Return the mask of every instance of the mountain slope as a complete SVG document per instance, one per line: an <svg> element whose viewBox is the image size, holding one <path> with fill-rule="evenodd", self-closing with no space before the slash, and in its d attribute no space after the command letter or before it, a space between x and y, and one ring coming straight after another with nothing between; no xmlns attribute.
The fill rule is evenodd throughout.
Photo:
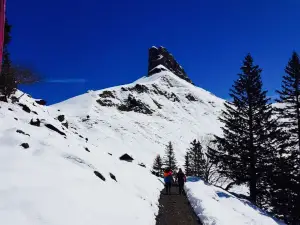
<svg viewBox="0 0 300 225"><path fill-rule="evenodd" d="M35 100L25 95L21 99L19 104L1 103L0 108L0 176L1 183L0 188L0 218L1 224L10 225L23 224L21 225L43 224L60 225L73 224L71 225L96 224L112 225L119 224L155 224L155 215L158 211L157 201L163 185L150 173L149 169L139 166L137 160L130 163L119 160L120 155L109 155L106 151L113 150L101 143L94 143L88 139L88 133L83 129L78 129L75 133L63 126L59 120L51 116L51 107L37 105ZM38 126L37 117L40 121L40 126ZM106 180L101 180L101 174ZM17 96L23 94L18 91Z"/></svg>
<svg viewBox="0 0 300 225"><path fill-rule="evenodd" d="M163 154L167 142L172 141L174 144L175 151L180 163L183 163L183 157L190 143L193 139L202 137L209 134L220 134L220 128L221 124L218 120L219 113L223 106L224 101L208 92L189 83L181 79L164 67L161 65L156 68L161 71L149 77L144 77L131 84L106 89L98 91L90 91L86 94L73 98L52 106L53 109L52 114L59 114L58 109L64 112L69 123L73 126L80 124L80 129L85 129L93 143L100 143L104 144L119 154L125 151L136 158L150 166L156 154ZM88 116L90 118L84 122L81 121Z"/></svg>

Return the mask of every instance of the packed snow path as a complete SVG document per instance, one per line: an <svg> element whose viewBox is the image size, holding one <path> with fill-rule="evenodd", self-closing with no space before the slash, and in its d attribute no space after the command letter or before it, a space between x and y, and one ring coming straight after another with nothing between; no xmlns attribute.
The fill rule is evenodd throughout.
<svg viewBox="0 0 300 225"><path fill-rule="evenodd" d="M186 196L184 195L179 195L178 192L178 187L172 187L171 190L171 195L166 195L165 190L162 191L161 196L159 202L159 213L156 219L156 225L201 225L201 223L195 214L189 203Z"/></svg>

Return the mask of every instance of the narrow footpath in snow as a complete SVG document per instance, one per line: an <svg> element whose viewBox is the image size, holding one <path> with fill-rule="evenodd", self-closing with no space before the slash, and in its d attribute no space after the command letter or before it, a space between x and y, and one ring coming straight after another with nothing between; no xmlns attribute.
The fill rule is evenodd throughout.
<svg viewBox="0 0 300 225"><path fill-rule="evenodd" d="M197 217L191 207L186 195L179 195L178 192L178 187L172 187L171 190L171 195L167 195L165 194L165 190L162 191L161 196L159 202L159 213L156 219L156 225L200 225L202 224Z"/></svg>

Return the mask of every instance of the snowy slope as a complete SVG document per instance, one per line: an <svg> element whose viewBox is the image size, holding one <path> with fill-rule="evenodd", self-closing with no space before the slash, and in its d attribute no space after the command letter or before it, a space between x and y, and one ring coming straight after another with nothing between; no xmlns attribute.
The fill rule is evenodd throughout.
<svg viewBox="0 0 300 225"><path fill-rule="evenodd" d="M216 96L181 79L160 65L159 67L162 71L150 77L144 77L131 84L106 89L97 91L90 91L87 93L73 98L52 106L55 110L51 113L59 115L58 109L66 113L66 118L70 124L86 131L93 143L99 143L104 144L116 154L127 152L150 167L156 154L164 154L165 146L169 141L173 142L178 161L183 165L183 157L192 140L210 134L221 134L221 124L218 120L219 113L223 106L224 101ZM128 111L123 111L119 108L125 105L129 95L141 104L140 105ZM89 120L84 123L81 121L89 114Z"/></svg>
<svg viewBox="0 0 300 225"><path fill-rule="evenodd" d="M20 102L31 109L30 113L23 111L21 106L16 104L0 103L0 178L1 182L0 189L0 224L7 225L40 225L44 224L55 225L63 225L70 224L75 225L92 224L99 225L134 224L139 225L144 224L155 225L155 216L158 212L157 204L162 184L150 173L149 169L139 166L137 161L130 163L118 160L120 155L110 155L106 153L112 149L104 143L95 144L91 141L85 139L89 134L83 129L76 134L65 127L51 115L49 107L37 105L34 100L25 95ZM45 124L51 124L67 135L62 135L47 128ZM30 120L38 118L42 121L39 128L29 124ZM106 180L102 180L95 175L94 171L100 172ZM29 143L29 148L25 149L19 145L23 143ZM110 177L110 172L116 177L117 182ZM17 96L22 94L17 92Z"/></svg>
<svg viewBox="0 0 300 225"><path fill-rule="evenodd" d="M154 225L158 209L158 200L160 191L163 187L162 182L150 173L153 160L157 154L164 154L165 146L169 141L173 142L176 156L180 164L183 165L183 157L191 141L213 134L221 135L221 124L217 119L225 101L216 96L181 79L161 65L156 68L159 72L149 77L144 77L130 84L86 93L52 106L42 106L37 104L35 100L25 94L17 104L0 102L0 224L9 225L64 225L68 224L77 225L114 225L119 224L142 225ZM205 186L186 187L192 189L196 199L204 203L200 206L210 208L212 203L199 193L205 193L211 197L216 196ZM119 157L126 153L133 157L133 163L120 161ZM36 122L37 117L40 121L40 126L31 125L29 121ZM245 209L244 214L255 215L250 209ZM212 217L218 218L218 212L210 211ZM21 147L21 143L27 143L30 148ZM267 224L265 223L239 223L243 224ZM228 207L222 203L219 208ZM214 224L230 224L228 223L210 223ZM18 92L17 97L23 94ZM142 162L147 168L141 166ZM256 211L257 217L260 211Z"/></svg>
<svg viewBox="0 0 300 225"><path fill-rule="evenodd" d="M234 224L241 225L284 225L284 223L277 220L271 217L265 212L251 204L249 201L237 198L223 189L210 185L206 184L201 180L197 182L186 182L185 188L188 198L197 215L200 219L204 225L230 225Z"/></svg>

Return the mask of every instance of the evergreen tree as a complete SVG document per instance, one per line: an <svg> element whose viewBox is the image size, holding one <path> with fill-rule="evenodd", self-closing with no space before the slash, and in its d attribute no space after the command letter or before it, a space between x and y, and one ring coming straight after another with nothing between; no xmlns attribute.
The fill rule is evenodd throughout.
<svg viewBox="0 0 300 225"><path fill-rule="evenodd" d="M7 19L5 22L4 39L3 58L1 71L0 78L0 95L4 96L0 99L7 101L7 98L16 91L17 85L17 84L12 67L12 63L10 57L10 55L8 49L8 44L10 43L11 39L11 34L10 36L11 29L11 25L8 24Z"/></svg>
<svg viewBox="0 0 300 225"><path fill-rule="evenodd" d="M176 160L174 151L173 146L171 142L169 142L166 148L165 157L164 155L163 165L169 168L173 171L177 169L177 160Z"/></svg>
<svg viewBox="0 0 300 225"><path fill-rule="evenodd" d="M192 176L193 175L204 178L205 173L205 166L206 162L202 151L202 146L200 142L195 139L191 143L190 142L191 146L188 151L189 158L191 169Z"/></svg>
<svg viewBox="0 0 300 225"><path fill-rule="evenodd" d="M279 171L277 176L275 177L278 182L274 186L274 198L272 203L277 214L281 215L285 215L285 220L292 224L300 223L300 156L300 60L297 53L293 52L292 56L285 69L285 74L283 77L282 86L282 90L277 92L279 95L278 103L282 103L280 107L277 109L281 124L284 129L287 130L290 136L289 142L291 146L290 149L290 155L285 155L283 160L278 159L276 163L285 169L280 171Z"/></svg>
<svg viewBox="0 0 300 225"><path fill-rule="evenodd" d="M230 178L238 184L245 183L249 185L250 193L250 199L255 205L264 206L270 202L270 177L274 168L272 163L278 149L285 149L285 141L287 137L278 127L277 121L272 118L273 113L271 105L266 95L267 92L262 90L261 71L258 65L254 65L252 57L249 53L245 58L241 68L241 72L230 91L230 95L234 101L225 103L225 107L219 120L224 123L223 132L223 137L215 136L215 142L218 149L209 149L209 158L219 164L219 170L220 174Z"/></svg>
<svg viewBox="0 0 300 225"><path fill-rule="evenodd" d="M162 176L163 168L162 169L163 165L162 159L160 155L157 155L154 160L153 167L153 171L160 176Z"/></svg>
<svg viewBox="0 0 300 225"><path fill-rule="evenodd" d="M185 157L185 165L184 163L185 172L186 176L191 176L192 174L191 170L190 159L189 152L186 152Z"/></svg>

